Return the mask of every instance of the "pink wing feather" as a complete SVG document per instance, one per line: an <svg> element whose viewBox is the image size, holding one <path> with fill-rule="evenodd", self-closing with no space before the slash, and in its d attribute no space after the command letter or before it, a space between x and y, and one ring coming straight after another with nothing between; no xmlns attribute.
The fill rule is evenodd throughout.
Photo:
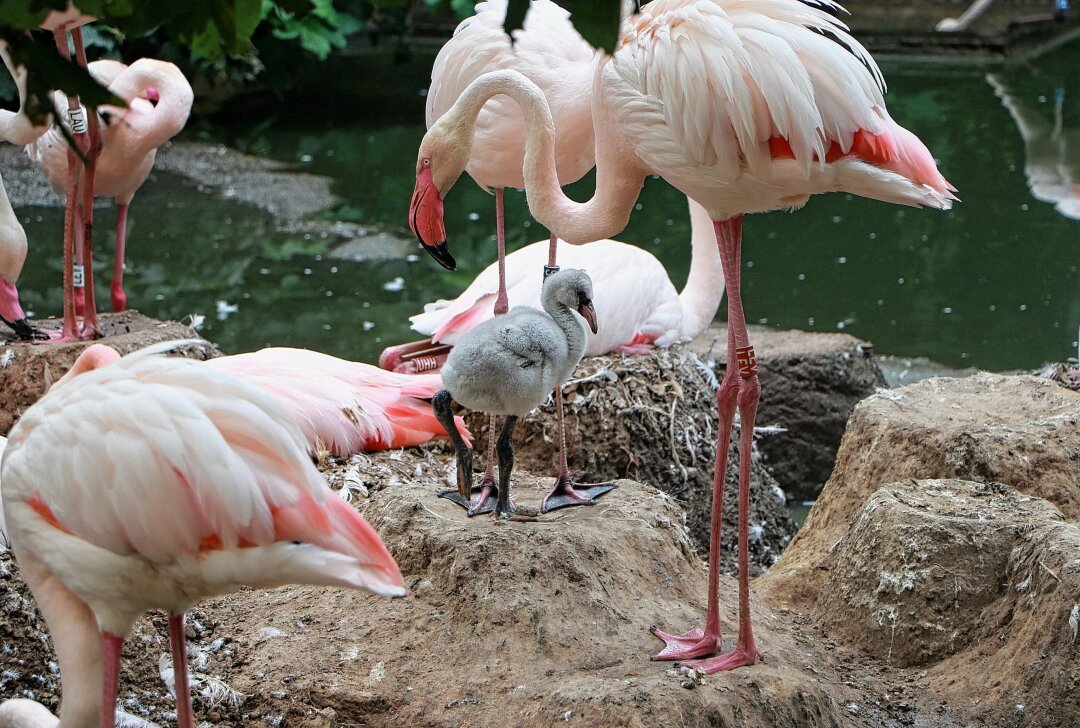
<svg viewBox="0 0 1080 728"><path fill-rule="evenodd" d="M357 453L420 445L446 433L434 415L428 399L443 387L439 374L409 375L389 372L367 364L352 362L308 350L281 348L268 348L253 353L222 357L205 362L208 366L241 377L270 393L289 413L301 428L313 452L322 446L335 456L342 457ZM454 420L464 440L471 443L471 436L460 417Z"/></svg>

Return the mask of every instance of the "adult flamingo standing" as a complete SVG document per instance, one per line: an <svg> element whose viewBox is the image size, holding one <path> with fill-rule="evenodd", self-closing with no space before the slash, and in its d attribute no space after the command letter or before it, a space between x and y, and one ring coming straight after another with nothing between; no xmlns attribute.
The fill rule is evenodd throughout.
<svg viewBox="0 0 1080 728"><path fill-rule="evenodd" d="M153 167L157 149L183 129L191 110L193 93L189 82L174 64L154 59L140 59L128 66L109 60L89 63L89 71L114 94L128 103L128 108L102 107L100 113L108 119L108 125L102 135L100 154L96 161L94 180L96 194L117 199L116 247L111 293L113 312L125 311L126 301L123 280L128 208L133 196L145 181ZM44 170L52 185L58 192L68 188L70 182L66 143L60 129L54 128L26 148L30 158ZM84 194L77 213L84 217L90 214L92 200L88 203ZM67 102L59 94L56 100L58 108ZM95 313L88 309L87 317Z"/></svg>
<svg viewBox="0 0 1080 728"><path fill-rule="evenodd" d="M720 421L714 475L706 626L679 635L653 630L667 645L654 659L685 661L715 653L722 647L718 607L719 532L728 441L736 407L740 414L739 531L739 634L733 652L687 663L708 673L753 664L760 655L753 638L749 609L748 534L750 447L760 389L753 347L749 343L740 292L741 217L746 213L799 208L814 194L838 190L898 204L948 209L956 198L922 141L892 120L883 103L881 73L870 55L829 12L840 8L829 0L807 4L794 0L655 0L623 26L619 49L598 71L592 108L597 148L597 190L587 203L572 202L560 190L554 166L554 127L542 92L525 77L512 71L493 72L476 80L425 136L418 154L411 218L422 242L444 244L444 236L430 238L431 231L442 231L442 199L468 163L475 117L489 97L505 93L522 107L528 121L525 172L530 210L539 222L568 243L585 243L612 235L625 227L646 175L658 174L705 207L713 220L728 296L728 362L717 397Z"/></svg>
<svg viewBox="0 0 1080 728"><path fill-rule="evenodd" d="M426 121L429 127L448 110L473 80L486 72L502 69L516 69L531 79L541 88L548 101L559 142L555 162L559 184L568 184L582 178L595 164L590 98L593 75L601 56L574 30L567 11L549 0L531 0L522 30L516 31L513 45L502 27L507 8L507 0L490 0L476 5L475 15L462 21L435 59L426 105ZM525 120L519 107L505 99L493 99L480 111L476 127L477 143L466 168L478 185L494 193L496 204L496 228L498 271L498 288L494 303L494 315L505 314L509 308L505 280L505 241L503 206L504 187L524 187L523 173ZM434 356L445 355L445 347L430 352L427 340L388 349L380 364L392 370L403 356L421 363L435 362ZM495 416L491 416L487 465L480 490L494 486ZM445 234L426 249L451 271L457 265L444 244ZM550 236L549 265L555 265L556 236ZM556 392L556 403L562 423L561 392ZM567 473L560 473L558 482L573 483ZM559 461L566 461L563 449Z"/></svg>
<svg viewBox="0 0 1080 728"><path fill-rule="evenodd" d="M375 532L353 508L332 493L308 456L305 438L284 410L260 389L199 362L153 356L153 347L112 362L108 347L90 347L56 386L25 413L11 432L0 469L8 534L23 576L31 588L55 639L64 687L62 718L65 724L113 726L122 640L141 613L156 608L168 609L180 727L193 728L183 624L183 612L200 599L248 585L261 589L293 582L345 586L389 596L405 595L401 572ZM63 457L56 457L57 443L64 443Z"/></svg>
<svg viewBox="0 0 1080 728"><path fill-rule="evenodd" d="M583 246L559 245L560 263L588 272L593 284L598 333L587 332L586 357L611 353L638 354L692 340L712 322L723 296L722 268L709 215L701 206L689 199L692 254L689 276L682 292L677 291L660 260L642 248L612 240L597 241ZM424 312L411 317L413 330L431 337L431 345L454 345L464 333L492 317L491 303L497 292L497 267L493 262L457 298L425 304ZM542 278L536 274L549 254L549 242L544 239L513 252L506 257L507 296L512 306L526 305L541 309ZM394 371L409 371L413 362L405 362ZM437 354L436 363L445 360L446 354Z"/></svg>

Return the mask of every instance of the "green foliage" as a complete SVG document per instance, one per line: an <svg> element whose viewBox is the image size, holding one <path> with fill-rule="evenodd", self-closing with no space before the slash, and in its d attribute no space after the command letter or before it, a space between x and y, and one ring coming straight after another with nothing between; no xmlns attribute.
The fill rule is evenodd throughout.
<svg viewBox="0 0 1080 728"><path fill-rule="evenodd" d="M609 54L613 54L617 43L621 21L621 12L622 0L584 0L579 2L561 3L572 11L571 20L575 28L590 45L604 50Z"/></svg>
<svg viewBox="0 0 1080 728"><path fill-rule="evenodd" d="M333 50L344 48L348 35L360 30L363 25L359 19L347 13L336 10L332 0L286 0L282 2L262 0L262 17L273 29L273 36L282 40L299 39L301 46L321 60L325 60Z"/></svg>
<svg viewBox="0 0 1080 728"><path fill-rule="evenodd" d="M446 6L450 8L459 19L464 19L474 14L474 8L477 0L424 0L424 4L430 9L434 11Z"/></svg>

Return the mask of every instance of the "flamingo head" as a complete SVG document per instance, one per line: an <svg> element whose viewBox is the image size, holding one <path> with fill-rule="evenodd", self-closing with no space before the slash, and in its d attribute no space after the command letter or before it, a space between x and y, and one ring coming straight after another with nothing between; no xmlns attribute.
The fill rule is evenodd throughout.
<svg viewBox="0 0 1080 728"><path fill-rule="evenodd" d="M421 143L416 166L416 181L410 206L409 226L425 249L444 267L450 270L456 270L456 263L447 246L445 228L443 199L466 167L471 149L472 137L455 133L453 126L443 117L431 127Z"/></svg>
<svg viewBox="0 0 1080 728"><path fill-rule="evenodd" d="M92 344L84 350L77 358L69 371L53 384L52 388L60 386L65 382L77 377L82 374L112 364L121 358L120 353L107 345L99 344Z"/></svg>

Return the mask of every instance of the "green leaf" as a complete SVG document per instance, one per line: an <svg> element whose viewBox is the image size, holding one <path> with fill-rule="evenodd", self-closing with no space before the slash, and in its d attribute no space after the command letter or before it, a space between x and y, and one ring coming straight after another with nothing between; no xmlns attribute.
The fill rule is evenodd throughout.
<svg viewBox="0 0 1080 728"><path fill-rule="evenodd" d="M609 54L613 54L617 44L621 20L621 0L592 0L576 3L571 16L571 20L575 28L590 45L604 50Z"/></svg>
<svg viewBox="0 0 1080 728"><path fill-rule="evenodd" d="M527 13L529 8L530 0L509 0L507 4L507 9L503 24L504 30L510 38L513 44L513 32L523 27Z"/></svg>

